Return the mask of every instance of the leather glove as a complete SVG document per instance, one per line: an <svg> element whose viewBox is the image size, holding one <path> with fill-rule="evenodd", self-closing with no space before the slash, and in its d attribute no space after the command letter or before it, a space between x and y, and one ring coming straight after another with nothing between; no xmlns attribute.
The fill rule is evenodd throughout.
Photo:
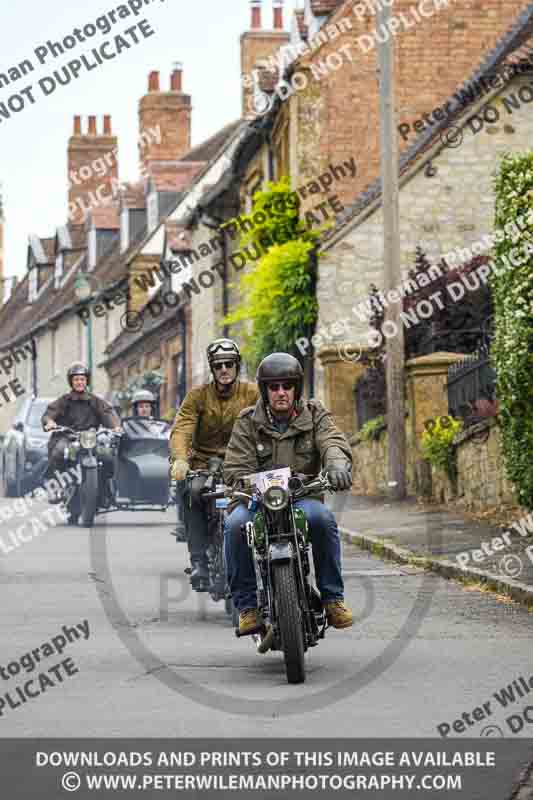
<svg viewBox="0 0 533 800"><path fill-rule="evenodd" d="M326 472L330 483L334 491L342 491L350 489L352 485L352 474L350 469L346 467L330 466L326 466Z"/></svg>
<svg viewBox="0 0 533 800"><path fill-rule="evenodd" d="M190 468L188 462L183 460L178 459L173 461L171 469L171 479L178 481L184 481Z"/></svg>

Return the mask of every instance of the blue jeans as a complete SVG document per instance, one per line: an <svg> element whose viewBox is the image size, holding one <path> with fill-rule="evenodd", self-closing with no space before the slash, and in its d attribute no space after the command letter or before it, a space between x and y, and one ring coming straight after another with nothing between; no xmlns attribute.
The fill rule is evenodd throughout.
<svg viewBox="0 0 533 800"><path fill-rule="evenodd" d="M324 504L317 500L308 498L296 501L295 506L304 510L309 526L317 584L323 603L344 599L344 586L341 571L341 551L339 531L334 515ZM228 517L225 524L225 554L229 585L235 607L240 611L249 608L257 608L256 580L251 552L248 546L245 533L241 532L241 525L253 519L253 514L243 505L239 505Z"/></svg>

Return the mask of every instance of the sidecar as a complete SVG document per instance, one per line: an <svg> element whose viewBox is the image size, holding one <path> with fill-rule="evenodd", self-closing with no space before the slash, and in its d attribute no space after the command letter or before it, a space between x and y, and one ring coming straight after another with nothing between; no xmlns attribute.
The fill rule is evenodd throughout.
<svg viewBox="0 0 533 800"><path fill-rule="evenodd" d="M115 493L114 503L119 510L153 510L154 505L165 511L170 502L169 490L170 486L169 475L169 446L170 424L162 420L137 417L129 417L122 420L123 433L118 446L114 477Z"/></svg>

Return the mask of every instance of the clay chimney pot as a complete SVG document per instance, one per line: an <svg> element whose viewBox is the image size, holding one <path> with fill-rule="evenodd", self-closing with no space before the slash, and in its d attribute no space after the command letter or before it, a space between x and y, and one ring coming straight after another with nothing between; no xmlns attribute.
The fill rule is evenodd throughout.
<svg viewBox="0 0 533 800"><path fill-rule="evenodd" d="M160 77L158 71L153 71L149 73L148 90L150 92L160 92Z"/></svg>
<svg viewBox="0 0 533 800"><path fill-rule="evenodd" d="M252 13L251 26L252 29L261 29L262 25L261 18L262 4L262 0L251 0L251 9Z"/></svg>
<svg viewBox="0 0 533 800"><path fill-rule="evenodd" d="M173 66L173 70L171 74L171 90L177 92L182 92L182 82L183 66L181 62L176 62Z"/></svg>
<svg viewBox="0 0 533 800"><path fill-rule="evenodd" d="M283 0L275 0L274 5L274 30L282 30L284 26L283 25Z"/></svg>

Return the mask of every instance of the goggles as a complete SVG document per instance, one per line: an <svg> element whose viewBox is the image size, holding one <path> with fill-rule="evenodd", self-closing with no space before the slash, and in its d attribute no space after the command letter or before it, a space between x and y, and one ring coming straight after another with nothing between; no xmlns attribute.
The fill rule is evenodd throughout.
<svg viewBox="0 0 533 800"><path fill-rule="evenodd" d="M209 356L211 357L219 352L228 353L232 353L237 357L236 349L234 343L229 341L214 344L209 347Z"/></svg>
<svg viewBox="0 0 533 800"><path fill-rule="evenodd" d="M219 371L224 368L230 369L237 364L237 359L233 359L230 361L220 361L212 363L212 367L215 371Z"/></svg>

